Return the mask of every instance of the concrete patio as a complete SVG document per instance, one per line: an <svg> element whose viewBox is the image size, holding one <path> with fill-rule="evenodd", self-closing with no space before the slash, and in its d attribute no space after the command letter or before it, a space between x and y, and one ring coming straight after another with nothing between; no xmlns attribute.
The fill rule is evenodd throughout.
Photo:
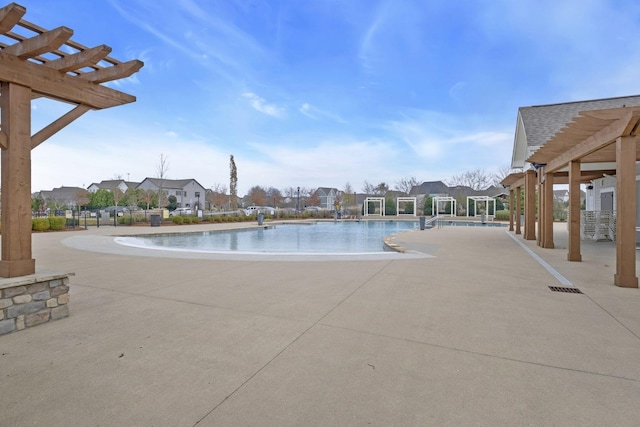
<svg viewBox="0 0 640 427"><path fill-rule="evenodd" d="M195 258L122 248L115 250L109 235L126 233L205 230L223 226L206 225L152 228L106 227L84 231L34 234L33 245L38 270L72 271L70 317L0 337L0 426L324 426L525 425L636 426L640 417L640 290L614 287L615 244L603 242L583 242L581 263L569 263L566 254L566 224L555 224L556 249L543 249L501 228L456 227L401 233L395 241L409 249L410 254L370 260L244 260L202 255ZM525 246L584 294L552 292L548 286L562 286L554 275L525 250Z"/></svg>

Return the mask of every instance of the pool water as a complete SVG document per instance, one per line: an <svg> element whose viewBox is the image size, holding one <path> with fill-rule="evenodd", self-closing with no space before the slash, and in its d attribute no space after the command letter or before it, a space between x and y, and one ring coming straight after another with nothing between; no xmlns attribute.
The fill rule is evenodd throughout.
<svg viewBox="0 0 640 427"><path fill-rule="evenodd" d="M149 248L183 251L210 252L230 252L284 254L359 254L384 252L383 237L403 231L418 228L418 223L411 221L364 221L360 222L323 222L304 224L280 224L263 228L223 231L130 237L118 238L118 242L127 245Z"/></svg>

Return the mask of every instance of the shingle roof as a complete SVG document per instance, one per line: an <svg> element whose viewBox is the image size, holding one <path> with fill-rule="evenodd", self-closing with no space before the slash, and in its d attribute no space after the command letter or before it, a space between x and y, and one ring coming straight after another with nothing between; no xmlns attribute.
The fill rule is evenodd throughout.
<svg viewBox="0 0 640 427"><path fill-rule="evenodd" d="M519 107L519 115L523 122L527 140L527 146L542 146L563 127L582 111L616 108L627 106L640 106L640 95L631 96L593 100L555 104L524 107Z"/></svg>
<svg viewBox="0 0 640 427"><path fill-rule="evenodd" d="M413 186L409 194L413 196L413 195L426 194L446 194L449 192L450 188L441 181L434 181L430 182L424 182L418 186Z"/></svg>
<svg viewBox="0 0 640 427"><path fill-rule="evenodd" d="M78 187L66 187L62 186L64 187L55 188L51 190L44 190L39 192L39 194L43 199L47 200L52 199L64 201L70 201L75 200L76 196L79 191L86 191L85 189Z"/></svg>
<svg viewBox="0 0 640 427"><path fill-rule="evenodd" d="M174 189L182 189L188 184L194 181L198 182L193 179L188 179L174 180L170 179L150 178L144 179L152 183L158 187L161 187L167 189L169 188Z"/></svg>

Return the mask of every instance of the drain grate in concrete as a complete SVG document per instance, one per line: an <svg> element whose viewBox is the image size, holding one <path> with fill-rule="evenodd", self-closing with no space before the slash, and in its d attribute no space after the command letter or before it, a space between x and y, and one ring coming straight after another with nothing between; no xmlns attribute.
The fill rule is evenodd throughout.
<svg viewBox="0 0 640 427"><path fill-rule="evenodd" d="M549 286L549 289L554 292L574 293L581 294L583 293L577 288L569 287L563 287Z"/></svg>

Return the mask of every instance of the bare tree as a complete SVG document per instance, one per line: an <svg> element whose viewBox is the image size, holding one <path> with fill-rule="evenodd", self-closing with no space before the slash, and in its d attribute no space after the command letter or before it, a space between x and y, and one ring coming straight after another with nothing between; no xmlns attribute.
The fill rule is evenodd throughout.
<svg viewBox="0 0 640 427"><path fill-rule="evenodd" d="M217 207L221 207L230 200L227 194L227 188L225 185L216 183L212 187L210 192L207 192L207 200L212 206Z"/></svg>
<svg viewBox="0 0 640 427"><path fill-rule="evenodd" d="M412 188L420 184L416 178L412 176L410 177L403 178L396 182L395 187L396 190L401 191L406 194L410 193Z"/></svg>
<svg viewBox="0 0 640 427"><path fill-rule="evenodd" d="M297 197L297 189L294 187L285 187L287 188L283 188L282 193L286 198L293 199Z"/></svg>
<svg viewBox="0 0 640 427"><path fill-rule="evenodd" d="M365 181L363 187L363 193L371 195L384 195L389 189L388 185L386 183L382 182L377 185L372 184L367 181Z"/></svg>
<svg viewBox="0 0 640 427"><path fill-rule="evenodd" d="M230 204L230 210L236 210L238 205L237 200L237 183L238 179L237 174L237 168L234 160L234 156L232 154L230 157L230 195L231 199Z"/></svg>
<svg viewBox="0 0 640 427"><path fill-rule="evenodd" d="M316 189L309 189L308 191L307 206L319 206L321 201Z"/></svg>
<svg viewBox="0 0 640 427"><path fill-rule="evenodd" d="M376 186L374 190L374 194L379 195L381 196L386 194L389 190L389 186L386 183L382 182Z"/></svg>
<svg viewBox="0 0 640 427"><path fill-rule="evenodd" d="M138 205L138 199L140 191L133 188L128 188L124 194L127 199L126 201L128 206L133 207L137 207Z"/></svg>
<svg viewBox="0 0 640 427"><path fill-rule="evenodd" d="M166 179L169 168L168 158L161 153L159 162L156 169L157 177L160 182L158 193L158 207L165 207L167 203L166 194L163 189L164 185L164 180Z"/></svg>
<svg viewBox="0 0 640 427"><path fill-rule="evenodd" d="M88 191L84 189L80 189L75 192L74 197L74 202L76 203L77 209L78 210L80 210L80 207L86 205L90 202L89 195Z"/></svg>
<svg viewBox="0 0 640 427"><path fill-rule="evenodd" d="M493 181L492 185L496 186L500 186L501 181L514 171L510 166L506 165L498 168L497 172L493 175Z"/></svg>
<svg viewBox="0 0 640 427"><path fill-rule="evenodd" d="M124 194L120 188L116 187L112 190L112 191L114 202L114 203L116 207L117 208L120 200L121 200L124 195ZM117 210L116 208L116 213L117 215Z"/></svg>
<svg viewBox="0 0 640 427"><path fill-rule="evenodd" d="M263 206L267 204L267 193L262 187L258 186L253 186L249 191L247 195L252 204L259 206Z"/></svg>
<svg viewBox="0 0 640 427"><path fill-rule="evenodd" d="M466 186L476 190L483 190L487 188L492 184L493 180L492 176L482 169L477 169L465 172L461 174L452 176L451 178L445 182L449 187L462 186Z"/></svg>
<svg viewBox="0 0 640 427"><path fill-rule="evenodd" d="M356 204L355 199L354 191L350 183L346 182L344 186L342 200L344 204L348 206L352 206Z"/></svg>
<svg viewBox="0 0 640 427"><path fill-rule="evenodd" d="M375 193L375 186L367 181L365 181L362 188L362 192L369 195Z"/></svg>
<svg viewBox="0 0 640 427"><path fill-rule="evenodd" d="M140 194L140 200L141 202L146 204L146 209L148 210L153 202L154 193L151 189L144 191L143 190Z"/></svg>
<svg viewBox="0 0 640 427"><path fill-rule="evenodd" d="M270 206L277 207L281 205L283 197L280 191L274 187L270 187L266 189L266 195L267 201Z"/></svg>

